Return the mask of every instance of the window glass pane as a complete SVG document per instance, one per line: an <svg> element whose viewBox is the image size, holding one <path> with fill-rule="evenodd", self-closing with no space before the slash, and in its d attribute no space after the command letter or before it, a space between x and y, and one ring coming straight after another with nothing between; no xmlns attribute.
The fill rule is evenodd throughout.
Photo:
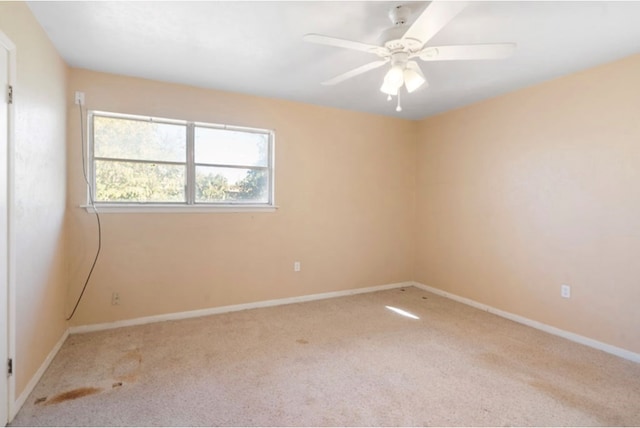
<svg viewBox="0 0 640 428"><path fill-rule="evenodd" d="M196 202L234 202L257 203L269 203L268 170L264 169L252 169L196 166Z"/></svg>
<svg viewBox="0 0 640 428"><path fill-rule="evenodd" d="M199 127L195 128L195 162L201 164L209 164L247 166L268 166L268 151L269 135L265 134L228 130Z"/></svg>
<svg viewBox="0 0 640 428"><path fill-rule="evenodd" d="M96 193L95 200L103 202L185 202L185 165L177 165L107 161L95 160L96 171Z"/></svg>
<svg viewBox="0 0 640 428"><path fill-rule="evenodd" d="M94 116L93 121L94 143L94 157L119 158L137 160L150 160L176 162L186 162L186 126L182 125L151 122L108 117Z"/></svg>

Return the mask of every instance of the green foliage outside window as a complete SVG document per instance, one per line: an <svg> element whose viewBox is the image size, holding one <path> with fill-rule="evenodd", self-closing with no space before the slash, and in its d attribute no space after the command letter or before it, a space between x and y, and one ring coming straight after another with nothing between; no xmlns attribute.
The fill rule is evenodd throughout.
<svg viewBox="0 0 640 428"><path fill-rule="evenodd" d="M187 170L186 161L186 126L182 124L163 123L99 116L93 116L95 191L95 201L102 202L140 203L148 202L186 203ZM196 166L194 187L196 203L248 202L263 203L268 202L268 170L260 167L222 167ZM260 145L260 156L266 156L267 144Z"/></svg>

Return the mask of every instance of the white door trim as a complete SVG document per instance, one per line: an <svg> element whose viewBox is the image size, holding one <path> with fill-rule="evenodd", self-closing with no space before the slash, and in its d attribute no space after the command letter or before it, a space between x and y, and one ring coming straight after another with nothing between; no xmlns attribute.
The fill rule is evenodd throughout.
<svg viewBox="0 0 640 428"><path fill-rule="evenodd" d="M17 412L15 408L16 368L15 354L16 344L16 327L15 323L16 317L16 311L15 252L15 220L14 169L14 113L17 65L16 58L16 45L0 30L0 43L9 53L9 70L8 81L14 90L14 102L8 106L7 169L7 192L8 214L8 288L8 355L13 361L13 375L9 377L8 394L8 403L0 403L8 408L8 423L12 420ZM3 367L7 362L2 362Z"/></svg>

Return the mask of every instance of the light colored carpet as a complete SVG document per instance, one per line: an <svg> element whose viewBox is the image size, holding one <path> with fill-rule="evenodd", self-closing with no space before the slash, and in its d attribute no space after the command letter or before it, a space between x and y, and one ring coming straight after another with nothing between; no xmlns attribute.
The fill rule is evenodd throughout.
<svg viewBox="0 0 640 428"><path fill-rule="evenodd" d="M93 426L422 426L543 426L640 425L640 365L541 332L412 287L346 297L70 336L12 424L16 425ZM385 308L390 305L416 314L420 320L406 318Z"/></svg>

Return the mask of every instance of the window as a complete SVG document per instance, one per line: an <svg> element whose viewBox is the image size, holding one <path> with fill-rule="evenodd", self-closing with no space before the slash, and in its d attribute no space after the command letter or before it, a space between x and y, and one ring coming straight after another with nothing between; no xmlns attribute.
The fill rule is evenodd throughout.
<svg viewBox="0 0 640 428"><path fill-rule="evenodd" d="M265 130L201 123L98 112L90 112L90 144L89 151L92 169L92 193L95 203L101 206L196 206L273 207L273 132Z"/></svg>

